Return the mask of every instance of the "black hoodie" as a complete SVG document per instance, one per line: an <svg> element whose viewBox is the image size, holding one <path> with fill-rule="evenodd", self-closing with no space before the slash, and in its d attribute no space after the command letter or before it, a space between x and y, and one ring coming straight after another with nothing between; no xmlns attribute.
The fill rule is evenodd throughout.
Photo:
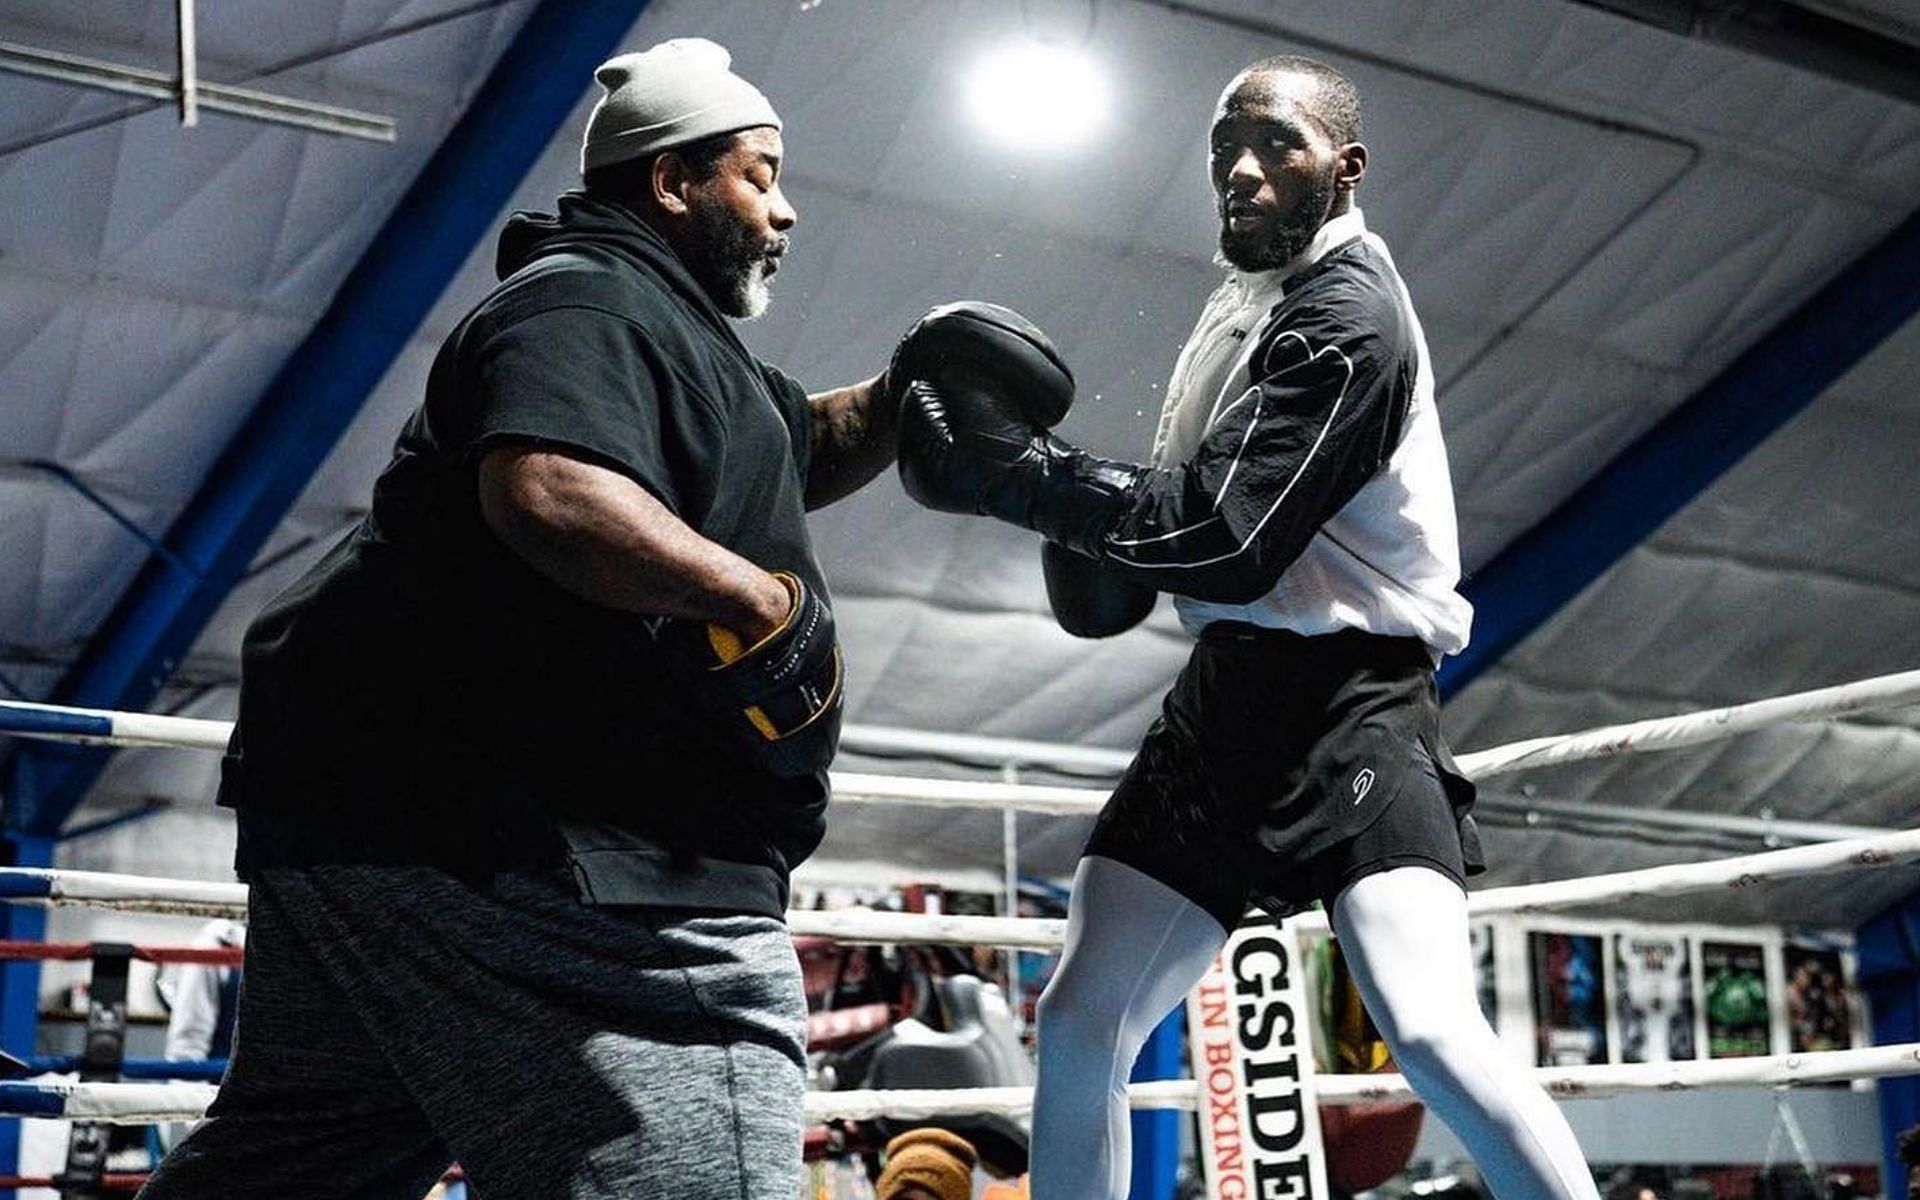
<svg viewBox="0 0 1920 1200"><path fill-rule="evenodd" d="M447 338L361 525L262 612L246 634L240 721L223 778L221 802L241 809L240 870L324 862L427 863L473 873L557 864L567 856L562 823L590 823L593 842L622 841L673 865L669 896L735 907L710 879L747 877L761 909L784 901L786 873L820 841L826 780L777 781L737 758L670 681L644 619L579 599L536 572L491 535L478 509L477 464L486 448L505 441L545 443L633 477L699 533L768 569L790 569L826 595L803 520L810 419L801 387L751 355L665 242L621 205L573 193L560 199L558 216L515 214L500 239L499 285Z"/></svg>

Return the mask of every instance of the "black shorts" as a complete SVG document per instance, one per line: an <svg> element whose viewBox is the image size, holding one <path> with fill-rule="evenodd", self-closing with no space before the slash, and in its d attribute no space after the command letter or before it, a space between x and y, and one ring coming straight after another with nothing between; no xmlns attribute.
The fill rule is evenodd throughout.
<svg viewBox="0 0 1920 1200"><path fill-rule="evenodd" d="M1232 929L1252 903L1282 915L1333 899L1343 888L1367 874L1403 865L1428 865L1459 882L1486 869L1471 815L1475 786L1461 775L1438 731L1438 704L1429 652L1419 640L1347 631L1314 638L1232 622L1208 625L1136 756L1099 818L1085 853L1121 860L1176 889Z"/></svg>

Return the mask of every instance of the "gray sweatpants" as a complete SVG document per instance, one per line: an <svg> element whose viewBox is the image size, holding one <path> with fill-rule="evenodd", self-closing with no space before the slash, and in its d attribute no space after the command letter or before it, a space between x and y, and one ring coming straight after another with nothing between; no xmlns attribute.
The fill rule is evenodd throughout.
<svg viewBox="0 0 1920 1200"><path fill-rule="evenodd" d="M263 872L252 886L246 966L233 1060L208 1120L170 1154L140 1195L150 1199L332 1197L418 1199L456 1158L478 1196L509 1200L602 1197L779 1200L799 1195L805 1016L798 966L785 926L769 917L584 905L566 873L502 875L477 887L431 868L337 866Z"/></svg>

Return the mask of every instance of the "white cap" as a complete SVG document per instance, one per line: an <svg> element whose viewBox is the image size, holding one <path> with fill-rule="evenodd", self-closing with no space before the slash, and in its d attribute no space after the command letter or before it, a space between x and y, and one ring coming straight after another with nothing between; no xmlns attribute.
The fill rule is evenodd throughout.
<svg viewBox="0 0 1920 1200"><path fill-rule="evenodd" d="M730 71L731 55L725 47L703 38L680 38L663 42L645 51L618 55L598 67L594 77L607 90L590 116L582 149L581 171L646 155L722 133L760 126L782 127L770 102L755 86Z"/></svg>

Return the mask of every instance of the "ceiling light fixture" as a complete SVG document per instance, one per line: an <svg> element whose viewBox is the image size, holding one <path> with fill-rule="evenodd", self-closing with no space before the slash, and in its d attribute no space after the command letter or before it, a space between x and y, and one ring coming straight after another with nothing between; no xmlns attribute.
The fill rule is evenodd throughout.
<svg viewBox="0 0 1920 1200"><path fill-rule="evenodd" d="M967 108L981 128L1001 142L1025 150L1058 150L1085 142L1107 122L1109 98L1105 78L1080 49L1024 36L1004 43L976 63L967 81Z"/></svg>

